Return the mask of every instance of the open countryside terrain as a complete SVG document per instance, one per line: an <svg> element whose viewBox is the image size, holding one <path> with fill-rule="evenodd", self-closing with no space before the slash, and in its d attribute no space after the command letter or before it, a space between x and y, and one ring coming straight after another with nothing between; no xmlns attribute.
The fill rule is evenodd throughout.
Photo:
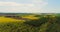
<svg viewBox="0 0 60 32"><path fill-rule="evenodd" d="M49 13L43 13L39 14L27 13L0 13L0 32L60 32L60 14L58 13L59 14L55 13L57 14Z"/></svg>

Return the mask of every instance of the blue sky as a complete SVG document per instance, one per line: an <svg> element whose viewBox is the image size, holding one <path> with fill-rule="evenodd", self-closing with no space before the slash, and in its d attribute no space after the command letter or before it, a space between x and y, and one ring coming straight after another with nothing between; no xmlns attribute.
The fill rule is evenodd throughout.
<svg viewBox="0 0 60 32"><path fill-rule="evenodd" d="M58 7L59 6L60 8L60 0L50 0L48 1L50 8L51 6L54 7Z"/></svg>
<svg viewBox="0 0 60 32"><path fill-rule="evenodd" d="M17 12L22 13L60 13L60 0L0 0L0 12L4 12L9 13L13 12L14 13L19 13Z"/></svg>
<svg viewBox="0 0 60 32"><path fill-rule="evenodd" d="M51 10L49 11L53 11L59 13L60 13L60 0L49 0L48 3L48 8Z"/></svg>

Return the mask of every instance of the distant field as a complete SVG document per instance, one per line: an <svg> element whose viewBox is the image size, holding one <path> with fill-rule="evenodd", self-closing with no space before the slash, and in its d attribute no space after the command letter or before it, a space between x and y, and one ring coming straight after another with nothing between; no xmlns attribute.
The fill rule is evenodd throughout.
<svg viewBox="0 0 60 32"><path fill-rule="evenodd" d="M46 13L38 14L29 14L31 13L27 14L25 13L21 14L23 13L19 14L20 13L16 14L16 12L14 15L14 13L9 14L11 13L6 14L8 13L4 14L1 15L0 13L0 32L60 32L60 14L44 14ZM11 15L12 14L13 16L8 16L6 15ZM14 16L15 14L17 16Z"/></svg>

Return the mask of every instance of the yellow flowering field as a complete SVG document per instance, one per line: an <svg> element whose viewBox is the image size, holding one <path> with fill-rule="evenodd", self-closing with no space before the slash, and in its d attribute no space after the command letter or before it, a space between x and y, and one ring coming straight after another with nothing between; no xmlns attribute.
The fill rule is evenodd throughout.
<svg viewBox="0 0 60 32"><path fill-rule="evenodd" d="M0 17L0 22L15 22L19 21L23 22L25 20L16 19L4 17Z"/></svg>
<svg viewBox="0 0 60 32"><path fill-rule="evenodd" d="M28 18L26 19L36 20L40 18L38 17L33 17L36 15L31 15L27 16L22 16L22 18Z"/></svg>

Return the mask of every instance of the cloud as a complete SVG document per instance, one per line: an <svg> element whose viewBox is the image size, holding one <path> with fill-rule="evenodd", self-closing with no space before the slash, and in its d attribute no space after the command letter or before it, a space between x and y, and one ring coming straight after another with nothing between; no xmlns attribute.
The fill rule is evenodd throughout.
<svg viewBox="0 0 60 32"><path fill-rule="evenodd" d="M0 12L19 12L32 13L40 13L43 7L47 5L48 3L42 0L32 0L32 3L22 3L10 2L0 2L0 6L3 6L3 8L0 8ZM4 8L4 6L5 6L5 7Z"/></svg>
<svg viewBox="0 0 60 32"><path fill-rule="evenodd" d="M0 6L33 6L33 4L24 4L13 2L0 2Z"/></svg>

